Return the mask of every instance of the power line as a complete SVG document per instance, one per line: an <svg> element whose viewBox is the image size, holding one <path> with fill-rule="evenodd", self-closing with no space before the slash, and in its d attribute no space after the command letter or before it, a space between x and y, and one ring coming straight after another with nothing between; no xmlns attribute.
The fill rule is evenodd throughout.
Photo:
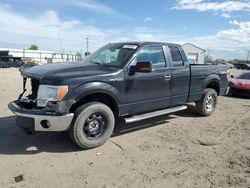
<svg viewBox="0 0 250 188"><path fill-rule="evenodd" d="M61 26L57 24L52 24L50 25L43 25L46 27L52 27L57 28L57 32L59 44L61 53L64 53L64 50L63 46L62 41L60 30Z"/></svg>
<svg viewBox="0 0 250 188"><path fill-rule="evenodd" d="M60 47L61 53L65 53L64 52L62 45L62 41L60 31L58 26L58 38Z"/></svg>

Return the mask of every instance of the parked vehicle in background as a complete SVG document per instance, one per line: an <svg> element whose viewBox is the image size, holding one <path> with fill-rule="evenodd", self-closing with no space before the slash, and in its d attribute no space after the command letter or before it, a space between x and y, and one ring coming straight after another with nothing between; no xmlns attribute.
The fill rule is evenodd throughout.
<svg viewBox="0 0 250 188"><path fill-rule="evenodd" d="M250 70L250 65L242 63L236 63L238 64L234 64L234 66L236 69L245 70Z"/></svg>
<svg viewBox="0 0 250 188"><path fill-rule="evenodd" d="M223 63L221 64L228 65L231 70L234 66L233 64L229 63L225 62L227 63Z"/></svg>
<svg viewBox="0 0 250 188"><path fill-rule="evenodd" d="M229 82L229 86L228 95L239 95L250 96L250 72L245 72L235 77L229 74L228 77Z"/></svg>
<svg viewBox="0 0 250 188"><path fill-rule="evenodd" d="M166 43L146 42L129 42L127 43L115 43L106 45L82 61L70 63L51 64L20 69L23 80L23 92L18 99L9 103L9 107L17 116L17 125L26 129L34 131L69 131L69 135L76 144L85 149L96 147L102 145L112 134L115 124L116 117L123 117L126 123L130 123L161 115L167 114L187 109L186 103L191 102L195 102L197 111L203 116L208 116L212 115L216 107L218 95L224 95L228 86L227 75L228 65L189 65L185 53L180 45ZM27 79L31 79L32 91L27 97L22 97L26 90L26 83Z"/></svg>
<svg viewBox="0 0 250 188"><path fill-rule="evenodd" d="M0 61L0 68L6 68L17 67L17 68L22 66L24 64L23 61L19 61L15 60L17 61Z"/></svg>
<svg viewBox="0 0 250 188"><path fill-rule="evenodd" d="M228 65L231 70L234 66L233 64L226 62L222 62L214 61L210 64L215 65L220 65L218 64Z"/></svg>

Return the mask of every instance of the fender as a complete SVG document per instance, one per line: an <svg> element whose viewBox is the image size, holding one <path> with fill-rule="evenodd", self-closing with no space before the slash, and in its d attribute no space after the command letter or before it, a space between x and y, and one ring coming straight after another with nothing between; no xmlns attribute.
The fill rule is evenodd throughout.
<svg viewBox="0 0 250 188"><path fill-rule="evenodd" d="M202 88L203 91L206 87L207 89L207 87L210 83L215 82L218 84L218 85L220 89L220 85L221 79L217 74L212 74L208 76L207 76L205 80L204 81Z"/></svg>
<svg viewBox="0 0 250 188"><path fill-rule="evenodd" d="M103 82L90 82L81 85L75 88L65 96L65 100L70 99L74 99L76 103L77 102L80 101L80 100L88 95L97 93L101 93L106 94L112 97L116 102L119 106L121 104L123 100L122 100L121 96L123 96L115 87L107 83Z"/></svg>

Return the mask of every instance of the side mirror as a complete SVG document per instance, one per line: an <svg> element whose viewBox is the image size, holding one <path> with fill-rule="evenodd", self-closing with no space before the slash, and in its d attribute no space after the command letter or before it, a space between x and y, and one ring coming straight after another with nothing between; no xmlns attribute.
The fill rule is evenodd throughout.
<svg viewBox="0 0 250 188"><path fill-rule="evenodd" d="M129 75L133 75L137 72L143 73L147 73L152 72L152 63L150 62L144 61L142 62L137 62L135 66L130 66L129 73Z"/></svg>

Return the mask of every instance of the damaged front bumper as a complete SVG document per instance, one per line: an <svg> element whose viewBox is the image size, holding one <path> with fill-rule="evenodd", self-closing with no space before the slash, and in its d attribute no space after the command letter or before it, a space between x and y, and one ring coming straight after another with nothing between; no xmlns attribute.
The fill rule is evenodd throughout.
<svg viewBox="0 0 250 188"><path fill-rule="evenodd" d="M26 71L26 67L20 67L20 72L23 78L23 92L19 95L18 100L13 101L8 104L9 109L15 114L17 115L16 121L16 125L21 128L27 132L31 133L37 131L64 131L68 130L71 124L74 114L70 112L70 108L75 102L75 100L50 101L48 101L44 107L38 107L37 102L37 96L39 85L40 85L41 77L33 74ZM26 83L27 79L30 79L31 87L31 92L27 97L23 97L24 93L27 91L26 87Z"/></svg>
<svg viewBox="0 0 250 188"><path fill-rule="evenodd" d="M71 124L74 114L72 113L62 113L45 111L40 109L31 109L23 108L22 104L18 99L17 101L13 101L9 103L8 107L13 113L17 115L16 121L16 125L21 128L28 132L43 131L50 131L54 132L63 131L67 131L69 128ZM73 101L67 103L73 103Z"/></svg>

